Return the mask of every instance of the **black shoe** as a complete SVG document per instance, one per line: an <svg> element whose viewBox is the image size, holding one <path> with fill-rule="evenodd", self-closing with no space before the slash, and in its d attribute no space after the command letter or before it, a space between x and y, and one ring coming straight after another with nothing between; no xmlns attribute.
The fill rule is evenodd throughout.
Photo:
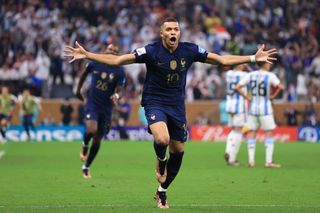
<svg viewBox="0 0 320 213"><path fill-rule="evenodd" d="M154 195L154 198L157 202L157 207L163 209L169 208L168 203L167 205L167 201L166 192L160 192L157 190Z"/></svg>
<svg viewBox="0 0 320 213"><path fill-rule="evenodd" d="M228 153L225 153L224 156L225 161L228 163L229 163L229 157L230 157Z"/></svg>

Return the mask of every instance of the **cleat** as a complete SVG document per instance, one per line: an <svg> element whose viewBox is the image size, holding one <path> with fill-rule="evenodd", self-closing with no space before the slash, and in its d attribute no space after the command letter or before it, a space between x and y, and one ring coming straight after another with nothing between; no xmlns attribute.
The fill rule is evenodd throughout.
<svg viewBox="0 0 320 213"><path fill-rule="evenodd" d="M157 207L161 209L166 209L170 207L168 205L167 202L166 192L160 192L157 190L154 195L154 198L157 202Z"/></svg>
<svg viewBox="0 0 320 213"><path fill-rule="evenodd" d="M255 163L251 162L249 162L248 165L249 168L254 168L255 167Z"/></svg>
<svg viewBox="0 0 320 213"><path fill-rule="evenodd" d="M230 157L228 153L225 153L224 156L225 161L228 163L229 163L229 157Z"/></svg>
<svg viewBox="0 0 320 213"><path fill-rule="evenodd" d="M87 149L88 151L87 147L83 146L81 147L80 156L80 160L82 161L86 161L87 159Z"/></svg>
<svg viewBox="0 0 320 213"><path fill-rule="evenodd" d="M240 162L236 160L235 162L230 162L226 163L230 166L232 166L236 167L240 166Z"/></svg>
<svg viewBox="0 0 320 213"><path fill-rule="evenodd" d="M92 177L90 174L88 167L87 169L82 169L83 177L85 179L91 179Z"/></svg>
<svg viewBox="0 0 320 213"><path fill-rule="evenodd" d="M265 163L265 168L280 168L281 166L282 165L278 164L272 162L270 163Z"/></svg>
<svg viewBox="0 0 320 213"><path fill-rule="evenodd" d="M167 170L166 166L167 160L164 161L162 166L165 166L163 174L160 173L161 169L160 171L160 162L158 158L156 161L156 178L159 183L164 183L166 179L167 175Z"/></svg>

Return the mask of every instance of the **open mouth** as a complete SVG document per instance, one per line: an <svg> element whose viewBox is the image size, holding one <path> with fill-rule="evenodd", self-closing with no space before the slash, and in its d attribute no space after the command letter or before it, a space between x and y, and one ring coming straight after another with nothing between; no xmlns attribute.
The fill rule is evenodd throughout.
<svg viewBox="0 0 320 213"><path fill-rule="evenodd" d="M172 42L176 42L177 38L176 40L176 37L171 37L170 40Z"/></svg>

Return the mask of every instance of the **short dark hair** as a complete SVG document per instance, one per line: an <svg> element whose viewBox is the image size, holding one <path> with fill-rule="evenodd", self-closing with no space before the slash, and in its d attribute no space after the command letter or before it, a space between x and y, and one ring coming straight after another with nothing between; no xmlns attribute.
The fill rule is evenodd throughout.
<svg viewBox="0 0 320 213"><path fill-rule="evenodd" d="M168 17L166 18L162 21L161 26L166 22L178 22L178 20L176 18L172 17Z"/></svg>

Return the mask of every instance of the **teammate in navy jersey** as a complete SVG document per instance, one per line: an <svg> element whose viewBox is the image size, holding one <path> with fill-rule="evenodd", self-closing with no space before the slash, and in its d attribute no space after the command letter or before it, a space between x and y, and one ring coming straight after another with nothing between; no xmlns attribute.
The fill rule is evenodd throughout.
<svg viewBox="0 0 320 213"><path fill-rule="evenodd" d="M84 113L86 129L84 136L84 139L80 153L80 159L85 162L82 168L83 177L87 179L91 177L89 170L91 164L99 151L101 141L104 135L108 133L110 128L113 105L117 104L121 90L125 83L125 74L123 68L119 66L107 66L103 64L94 62L87 63L86 70L82 73L77 89L77 97L85 102L85 109ZM106 49L105 54L118 54L118 48L111 43ZM88 74L91 74L91 81L87 91L81 92L82 87ZM92 140L89 155L87 156L89 145L91 138Z"/></svg>
<svg viewBox="0 0 320 213"><path fill-rule="evenodd" d="M117 56L104 54L97 54L86 51L83 47L76 42L76 48L67 46L65 50L65 57L71 57L70 63L76 60L83 59L88 59L111 65L123 65L135 63L146 63L147 71L142 97L142 106L144 106L148 122L149 128L154 138L154 148L157 156L156 165L156 177L160 184L155 194L155 198L159 208L168 208L166 193L167 189L178 173L181 165L184 152L184 143L187 138L187 131L186 116L184 100L185 96L186 74L189 67L195 62L199 62L212 64L231 65L259 61L265 61L271 63L276 59L271 56L276 53L275 49L264 51L264 45L259 49L255 55L249 56L236 56L228 55L222 56L209 52L193 43L179 42L180 36L180 30L178 21L173 18L167 18L162 23L160 32L161 40L152 44L137 49L132 53ZM169 146L169 158L167 159L166 154L167 146Z"/></svg>

